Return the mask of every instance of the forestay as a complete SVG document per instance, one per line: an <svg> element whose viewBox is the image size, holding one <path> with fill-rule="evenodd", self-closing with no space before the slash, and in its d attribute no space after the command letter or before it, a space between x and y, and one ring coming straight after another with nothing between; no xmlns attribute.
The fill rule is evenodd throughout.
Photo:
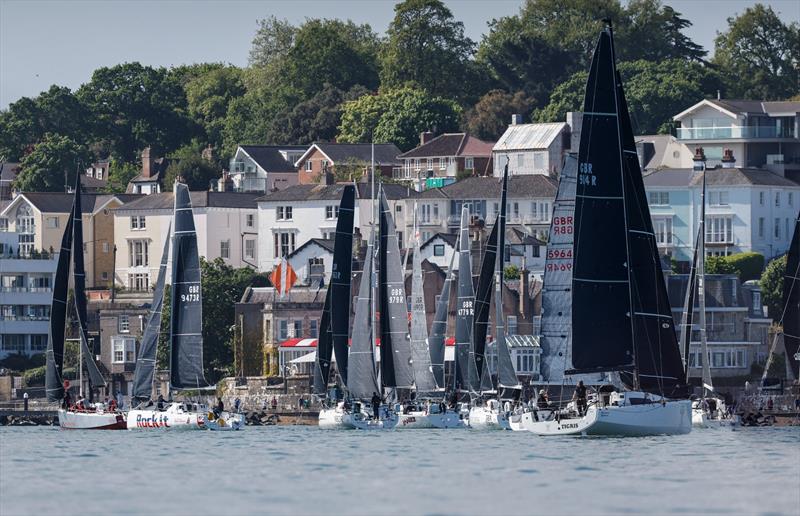
<svg viewBox="0 0 800 516"><path fill-rule="evenodd" d="M374 393L380 392L377 377L370 312L372 287L371 282L373 272L374 250L372 241L368 245L364 268L362 272L356 304L351 346L349 360L349 373L347 387L350 397L365 400L370 399Z"/></svg>

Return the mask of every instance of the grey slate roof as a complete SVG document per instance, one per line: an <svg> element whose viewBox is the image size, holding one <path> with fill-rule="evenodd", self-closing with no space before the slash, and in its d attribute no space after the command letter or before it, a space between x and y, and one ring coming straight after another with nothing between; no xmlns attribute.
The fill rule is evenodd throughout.
<svg viewBox="0 0 800 516"><path fill-rule="evenodd" d="M334 239L312 238L307 241L300 246L288 256L290 257L295 255L305 248L311 245L317 245L328 251L332 253L334 252Z"/></svg>
<svg viewBox="0 0 800 516"><path fill-rule="evenodd" d="M281 190L269 193L257 199L257 202L280 202L326 200L336 201L340 200L345 186L353 183L337 183L332 185L316 184L307 184L293 185ZM404 185L388 183L382 185L388 200L398 200L417 196L417 192ZM367 183L356 183L357 197L361 199L371 199L371 185Z"/></svg>
<svg viewBox="0 0 800 516"><path fill-rule="evenodd" d="M800 102L792 101L765 101L732 99L708 99L708 101L730 111L738 113L757 114L788 113L795 113L800 112Z"/></svg>
<svg viewBox="0 0 800 516"><path fill-rule="evenodd" d="M677 188L684 187L688 187L692 179L694 173L692 169L662 169L654 171L643 176L644 184L646 188L661 187Z"/></svg>
<svg viewBox="0 0 800 516"><path fill-rule="evenodd" d="M744 303L743 292L737 276L733 274L706 274L705 278L706 284L706 303L708 308L729 307L747 307L748 305ZM671 274L666 277L668 294L672 308L682 310L689 276L685 274Z"/></svg>
<svg viewBox="0 0 800 516"><path fill-rule="evenodd" d="M778 175L767 170L751 168L721 168L706 169L706 182L708 187L721 186L740 186L744 185L771 186L799 187L800 185L792 180ZM692 169L662 169L644 175L644 183L646 188L670 187L675 188L694 186L700 186L702 182L702 175L694 173Z"/></svg>
<svg viewBox="0 0 800 516"><path fill-rule="evenodd" d="M19 163L9 162L2 162L0 165L0 182L9 182L13 181L16 177L18 173L20 165Z"/></svg>
<svg viewBox="0 0 800 516"><path fill-rule="evenodd" d="M491 157L492 151L493 143L480 140L465 133L446 133L436 137L425 143L398 156L398 158L418 158L459 156L468 153L464 152L465 147L470 149L469 155Z"/></svg>
<svg viewBox="0 0 800 516"><path fill-rule="evenodd" d="M426 190L419 195L420 198L429 199L445 198L454 199L473 199L500 198L501 184L499 179L495 177L470 177L440 188ZM557 181L549 176L537 174L510 176L508 184L508 198L513 199L539 197L554 197L557 189Z"/></svg>
<svg viewBox="0 0 800 516"><path fill-rule="evenodd" d="M371 160L371 144L365 143L352 144L336 143L315 143L315 145L335 163L352 159L368 162ZM388 165L389 164L399 164L397 157L400 153L399 148L393 144L374 144L376 164Z"/></svg>
<svg viewBox="0 0 800 516"><path fill-rule="evenodd" d="M280 150L299 151L305 151L309 146L291 145L284 146L266 145L239 145L262 169L268 172L274 172L278 173L285 172L296 172L294 164L286 160L281 153Z"/></svg>
<svg viewBox="0 0 800 516"><path fill-rule="evenodd" d="M385 195L388 200L397 200L417 197L418 193L407 185L391 183L384 183L382 187ZM367 182L360 182L356 184L358 197L361 199L371 199L371 184Z"/></svg>
<svg viewBox="0 0 800 516"><path fill-rule="evenodd" d="M455 247L457 239L457 234L437 232L432 236L425 242L421 244L420 249L424 248L432 243L437 239L441 239L448 243L451 247Z"/></svg>
<svg viewBox="0 0 800 516"><path fill-rule="evenodd" d="M256 209L256 199L261 195L258 193L220 192L200 191L191 191L190 195L193 208L214 207ZM174 205L173 192L163 192L155 194L144 195L120 208L127 210L171 210Z"/></svg>
<svg viewBox="0 0 800 516"><path fill-rule="evenodd" d="M69 213L72 207L74 196L72 193L55 192L26 192L22 195L27 199L40 211L44 213ZM147 196L132 194L122 194L118 195L108 194L88 194L84 193L82 196L82 207L85 213L94 211L114 197L116 197L123 203L143 197Z"/></svg>

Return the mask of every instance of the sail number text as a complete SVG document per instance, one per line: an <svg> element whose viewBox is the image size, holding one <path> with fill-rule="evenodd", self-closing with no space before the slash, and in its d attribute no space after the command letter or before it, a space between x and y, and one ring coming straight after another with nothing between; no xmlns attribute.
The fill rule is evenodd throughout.
<svg viewBox="0 0 800 516"><path fill-rule="evenodd" d="M462 316L473 316L473 301L469 300L466 300L461 303L461 307L457 311L457 315Z"/></svg>
<svg viewBox="0 0 800 516"><path fill-rule="evenodd" d="M200 302L200 285L193 285L188 288L188 293L185 294L181 294L181 302Z"/></svg>
<svg viewBox="0 0 800 516"><path fill-rule="evenodd" d="M562 235L573 234L573 217L569 216L565 216L559 217L558 216L553 218L553 233Z"/></svg>
<svg viewBox="0 0 800 516"><path fill-rule="evenodd" d="M390 290L388 301L391 304L401 303L405 304L405 297L404 290L396 288Z"/></svg>
<svg viewBox="0 0 800 516"><path fill-rule="evenodd" d="M581 163L579 167L579 172L578 183L583 186L596 186L597 182L597 179L592 170L592 163Z"/></svg>

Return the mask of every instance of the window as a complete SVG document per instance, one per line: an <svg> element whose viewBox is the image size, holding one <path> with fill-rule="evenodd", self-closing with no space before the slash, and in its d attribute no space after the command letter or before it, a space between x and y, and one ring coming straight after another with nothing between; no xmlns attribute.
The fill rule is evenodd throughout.
<svg viewBox="0 0 800 516"><path fill-rule="evenodd" d="M294 232L276 232L274 236L274 257L279 258L290 255L295 249L295 238L296 236Z"/></svg>
<svg viewBox="0 0 800 516"><path fill-rule="evenodd" d="M518 220L519 218L519 203L517 202L513 202L512 207L513 209L511 210L513 219Z"/></svg>
<svg viewBox="0 0 800 516"><path fill-rule="evenodd" d="M790 239L791 237L790 224L790 219L786 217L785 222L785 232L784 234L786 239Z"/></svg>
<svg viewBox="0 0 800 516"><path fill-rule="evenodd" d="M763 239L764 238L765 230L765 221L764 217L759 217L758 222L758 237Z"/></svg>
<svg viewBox="0 0 800 516"><path fill-rule="evenodd" d="M443 158L439 158L439 166L440 170L446 170L447 166L447 162L446 158L442 157Z"/></svg>
<svg viewBox="0 0 800 516"><path fill-rule="evenodd" d="M108 273L107 271L103 271L101 274L101 279L106 280L108 279Z"/></svg>
<svg viewBox="0 0 800 516"><path fill-rule="evenodd" d="M47 217L47 227L50 228L58 228L59 226L59 221L58 217Z"/></svg>
<svg viewBox="0 0 800 516"><path fill-rule="evenodd" d="M2 337L2 350L5 351L16 352L20 353L25 351L25 334L3 334Z"/></svg>
<svg viewBox="0 0 800 516"><path fill-rule="evenodd" d="M129 289L133 291L145 291L149 289L149 273L135 273L133 274L129 274Z"/></svg>
<svg viewBox="0 0 800 516"><path fill-rule="evenodd" d="M436 256L443 257L445 254L445 248L444 244L435 244L434 247L433 251L433 255Z"/></svg>
<svg viewBox="0 0 800 516"><path fill-rule="evenodd" d="M507 319L507 331L509 335L517 335L517 316L508 316ZM522 273L525 274L524 270Z"/></svg>
<svg viewBox="0 0 800 516"><path fill-rule="evenodd" d="M112 359L112 363L130 363L135 362L135 339L127 337L112 337L112 350L113 354Z"/></svg>
<svg viewBox="0 0 800 516"><path fill-rule="evenodd" d="M289 331L288 320L284 319L280 319L278 322L278 340L283 341L289 338Z"/></svg>
<svg viewBox="0 0 800 516"><path fill-rule="evenodd" d="M149 265L148 251L149 241L145 240L133 240L129 242L129 267L143 267Z"/></svg>
<svg viewBox="0 0 800 516"><path fill-rule="evenodd" d="M540 256L540 246L536 245L532 246L532 257L537 258L541 257Z"/></svg>
<svg viewBox="0 0 800 516"><path fill-rule="evenodd" d="M525 162L525 158L524 154L520 153L521 154L517 154L517 166L521 168L522 167L524 167Z"/></svg>
<svg viewBox="0 0 800 516"><path fill-rule="evenodd" d="M433 211L432 214L432 222L437 223L439 219L439 207L438 203L434 203L432 206Z"/></svg>
<svg viewBox="0 0 800 516"><path fill-rule="evenodd" d="M313 167L312 162L310 159L305 162L305 168L306 172L311 172L313 171Z"/></svg>
<svg viewBox="0 0 800 516"><path fill-rule="evenodd" d="M30 349L32 352L41 351L45 351L47 347L48 335L44 334L34 334L30 336Z"/></svg>
<svg viewBox="0 0 800 516"><path fill-rule="evenodd" d="M110 246L108 242L103 242L102 245L102 252L107 254L109 252L110 248Z"/></svg>
<svg viewBox="0 0 800 516"><path fill-rule="evenodd" d="M427 158L427 168L428 170L432 170L433 168L433 158Z"/></svg>
<svg viewBox="0 0 800 516"><path fill-rule="evenodd" d="M661 191L654 191L649 193L649 204L652 205L662 206L663 205L669 205L670 201L669 196L669 192Z"/></svg>
<svg viewBox="0 0 800 516"><path fill-rule="evenodd" d="M752 309L755 311L760 313L762 311L761 298L761 292L759 291L754 290L753 292L752 290Z"/></svg>
<svg viewBox="0 0 800 516"><path fill-rule="evenodd" d="M774 221L774 238L776 239L780 239L780 218L775 218Z"/></svg>
<svg viewBox="0 0 800 516"><path fill-rule="evenodd" d="M781 200L780 192L775 192L775 207L780 207L781 203L780 198Z"/></svg>
<svg viewBox="0 0 800 516"><path fill-rule="evenodd" d="M419 158L415 158L414 161L414 166L417 171L420 167L420 160Z"/></svg>
<svg viewBox="0 0 800 516"><path fill-rule="evenodd" d="M251 228L254 227L254 215L252 214L247 214L246 217L246 226Z"/></svg>
<svg viewBox="0 0 800 516"><path fill-rule="evenodd" d="M27 204L22 206L17 210L16 226L16 230L18 234L18 251L21 256L29 256L32 252L34 248L35 228L35 221L31 207Z"/></svg>
<svg viewBox="0 0 800 516"><path fill-rule="evenodd" d="M534 170L538 172L546 172L546 152L542 151L537 151L533 153L533 160Z"/></svg>
<svg viewBox="0 0 800 516"><path fill-rule="evenodd" d="M761 191L763 192L759 192L759 204L762 206L764 206L765 202L765 192Z"/></svg>
<svg viewBox="0 0 800 516"><path fill-rule="evenodd" d="M653 219L654 232L657 245L671 245L673 241L672 226L672 217L659 217Z"/></svg>
<svg viewBox="0 0 800 516"><path fill-rule="evenodd" d="M130 229L135 230L142 230L146 229L146 216L132 216L130 219Z"/></svg>
<svg viewBox="0 0 800 516"><path fill-rule="evenodd" d="M472 157L466 157L465 160L465 167L464 165L465 170L473 170L474 168L474 158Z"/></svg>
<svg viewBox="0 0 800 516"><path fill-rule="evenodd" d="M229 259L230 257L230 240L225 240L220 242L220 257L224 259Z"/></svg>
<svg viewBox="0 0 800 516"><path fill-rule="evenodd" d="M732 232L732 217L708 217L706 221L706 241L709 243L733 243Z"/></svg>
<svg viewBox="0 0 800 516"><path fill-rule="evenodd" d="M403 232L401 231L397 231L398 243L401 249L404 245Z"/></svg>
<svg viewBox="0 0 800 516"><path fill-rule="evenodd" d="M729 192L725 191L710 191L709 194L709 204L713 206L727 206L729 203Z"/></svg>
<svg viewBox="0 0 800 516"><path fill-rule="evenodd" d="M789 206L793 206L793 199L794 197L793 192L787 192L787 203Z"/></svg>
<svg viewBox="0 0 800 516"><path fill-rule="evenodd" d="M421 223L431 223L431 206L427 204L420 205L420 219Z"/></svg>
<svg viewBox="0 0 800 516"><path fill-rule="evenodd" d="M292 206L278 206L276 209L276 216L277 220L292 220Z"/></svg>
<svg viewBox="0 0 800 516"><path fill-rule="evenodd" d="M245 258L250 259L255 259L255 247L256 241L252 239L246 239L245 242Z"/></svg>
<svg viewBox="0 0 800 516"><path fill-rule="evenodd" d="M118 331L121 333L128 333L130 330L129 320L129 316L125 314L118 316Z"/></svg>
<svg viewBox="0 0 800 516"><path fill-rule="evenodd" d="M292 320L291 332L291 336L296 338L303 337L302 320L294 320L293 322Z"/></svg>
<svg viewBox="0 0 800 516"><path fill-rule="evenodd" d="M318 329L319 321L315 319L313 319L309 321L309 337L313 338L317 338L319 335L318 333Z"/></svg>
<svg viewBox="0 0 800 516"><path fill-rule="evenodd" d="M496 219L499 215L499 203L495 202L493 204L492 216Z"/></svg>
<svg viewBox="0 0 800 516"><path fill-rule="evenodd" d="M338 218L339 210L339 206L333 205L329 205L325 207L325 219L330 220Z"/></svg>
<svg viewBox="0 0 800 516"><path fill-rule="evenodd" d="M398 213L401 213L402 211L402 205L399 203L397 203L395 207L395 211Z"/></svg>

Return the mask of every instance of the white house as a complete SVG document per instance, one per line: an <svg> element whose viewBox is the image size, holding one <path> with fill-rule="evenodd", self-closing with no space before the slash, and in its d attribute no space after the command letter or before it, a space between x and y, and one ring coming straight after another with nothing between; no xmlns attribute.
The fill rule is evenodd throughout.
<svg viewBox="0 0 800 516"><path fill-rule="evenodd" d="M114 238L116 251L115 270L115 283L133 291L147 290L153 286L157 276L162 250L173 215L174 201L172 192L147 195L125 205L114 211ZM257 193L245 193L197 191L191 193L191 198L197 237L199 255L209 260L221 258L232 267L256 267L258 262L257 241Z"/></svg>
<svg viewBox="0 0 800 516"><path fill-rule="evenodd" d="M577 149L581 123L580 113L568 112L566 122L522 124L520 115L512 115L512 122L494 146L492 151L493 161L493 175L501 178L506 162L509 166L509 173L514 175L529 174L551 175L556 178L560 172L564 156L571 148Z"/></svg>
<svg viewBox="0 0 800 516"><path fill-rule="evenodd" d="M309 285L313 283L326 285L331 277L325 273L332 270L334 247L334 239L312 238L300 246L292 253L288 255L287 260L296 273L300 284Z"/></svg>
<svg viewBox="0 0 800 516"><path fill-rule="evenodd" d="M297 173L294 164L303 154L307 150L308 146L288 145L283 146L265 145L239 145L229 164L228 176L232 181L233 190L240 192L265 192L271 189L283 189L298 183ZM219 190L225 190L224 186Z"/></svg>

